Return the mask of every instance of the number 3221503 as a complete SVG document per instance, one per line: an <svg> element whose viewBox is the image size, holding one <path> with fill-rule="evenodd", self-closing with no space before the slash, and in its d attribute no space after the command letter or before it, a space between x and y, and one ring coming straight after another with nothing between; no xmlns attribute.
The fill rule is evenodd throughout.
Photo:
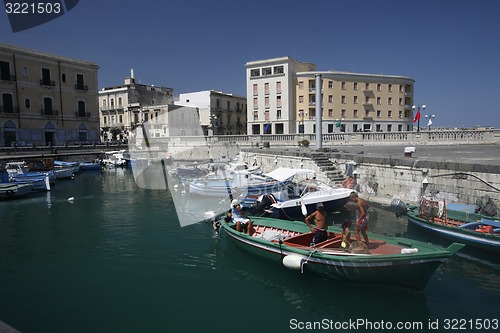
<svg viewBox="0 0 500 333"><path fill-rule="evenodd" d="M52 3L48 2L46 3L42 2L36 3L9 2L5 3L6 13L9 14L57 14L61 13L62 8L60 3L56 2Z"/></svg>

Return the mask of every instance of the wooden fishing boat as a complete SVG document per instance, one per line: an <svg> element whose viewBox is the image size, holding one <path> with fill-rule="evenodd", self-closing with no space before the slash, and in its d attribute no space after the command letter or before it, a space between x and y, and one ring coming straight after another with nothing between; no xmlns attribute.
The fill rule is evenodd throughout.
<svg viewBox="0 0 500 333"><path fill-rule="evenodd" d="M423 198L418 206L409 206L406 215L408 219L409 223L442 238L455 242L460 242L474 248L485 250L496 253L500 253L500 219L493 218L478 214L465 211L458 211L447 209L445 200L430 199Z"/></svg>
<svg viewBox="0 0 500 333"><path fill-rule="evenodd" d="M370 243L368 247L360 246L361 242L352 242L348 250L341 247L341 229L329 227L329 238L323 242L311 247L312 235L305 223L300 221L290 221L258 217L252 217L253 227L251 235L236 231L233 222L220 222L222 228L237 246L255 255L266 258L283 265L288 268L299 270L303 272L314 272L333 279L364 282L371 282L405 286L411 288L420 289L424 288L434 271L452 255L461 249L464 245L456 242L445 249L429 244L414 240L396 237L377 236L369 233Z"/></svg>

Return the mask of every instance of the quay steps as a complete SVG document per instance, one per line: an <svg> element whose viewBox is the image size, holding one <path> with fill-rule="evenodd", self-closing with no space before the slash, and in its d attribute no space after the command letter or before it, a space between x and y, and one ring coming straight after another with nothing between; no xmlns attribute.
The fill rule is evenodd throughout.
<svg viewBox="0 0 500 333"><path fill-rule="evenodd" d="M326 154L320 152L316 152L311 154L311 158L321 171L332 183L336 185L340 185L344 181L346 177L338 167L330 160Z"/></svg>

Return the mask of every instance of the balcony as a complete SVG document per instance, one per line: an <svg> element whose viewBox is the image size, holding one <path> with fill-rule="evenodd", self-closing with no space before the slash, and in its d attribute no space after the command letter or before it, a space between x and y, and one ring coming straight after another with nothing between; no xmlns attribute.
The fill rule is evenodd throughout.
<svg viewBox="0 0 500 333"><path fill-rule="evenodd" d="M58 116L58 110L49 110L41 109L41 115L44 116Z"/></svg>
<svg viewBox="0 0 500 333"><path fill-rule="evenodd" d="M42 86L51 87L55 87L55 81L54 81L43 79L40 80L40 85Z"/></svg>
<svg viewBox="0 0 500 333"><path fill-rule="evenodd" d="M75 84L75 90L80 91L88 91L88 87L87 85Z"/></svg>
<svg viewBox="0 0 500 333"><path fill-rule="evenodd" d="M75 117L80 118L89 118L91 117L91 113L89 112L81 112L77 111L76 113L75 111Z"/></svg>

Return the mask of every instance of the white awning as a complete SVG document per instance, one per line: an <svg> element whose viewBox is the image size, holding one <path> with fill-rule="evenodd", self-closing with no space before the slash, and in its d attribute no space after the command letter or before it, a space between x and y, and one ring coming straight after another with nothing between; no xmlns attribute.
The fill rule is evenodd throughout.
<svg viewBox="0 0 500 333"><path fill-rule="evenodd" d="M275 179L279 181L284 181L298 174L315 174L315 171L311 169L299 169L283 168L279 168L277 169L265 174L265 175Z"/></svg>

